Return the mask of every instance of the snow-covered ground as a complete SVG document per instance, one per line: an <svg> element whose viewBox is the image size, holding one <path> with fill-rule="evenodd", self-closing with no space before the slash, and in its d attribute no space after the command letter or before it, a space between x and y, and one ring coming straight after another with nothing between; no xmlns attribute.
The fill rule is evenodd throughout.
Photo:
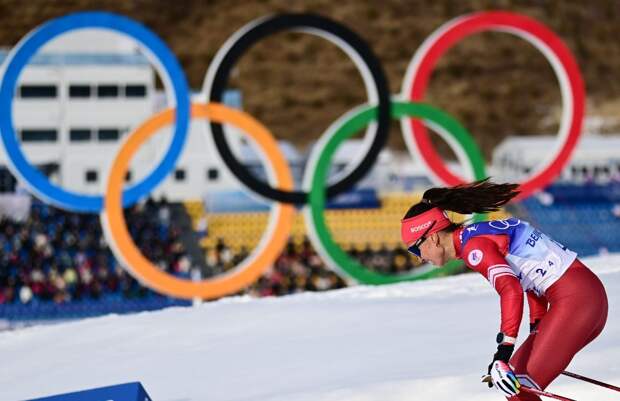
<svg viewBox="0 0 620 401"><path fill-rule="evenodd" d="M34 327L0 334L0 400L17 400L139 380L155 401L213 401L224 400L247 401L320 401L503 400L502 395L478 382L495 350L495 337L499 322L498 296L477 273L436 280L377 287L359 287L319 294L306 294L270 299L230 298L193 308L177 308L126 316L111 316L55 325ZM569 370L620 385L620 254L605 257L586 259L587 264L598 273L606 286L610 300L609 320L603 334L573 359ZM561 376L548 390L583 401L619 400L620 394ZM520 340L525 337L527 330L524 318Z"/></svg>

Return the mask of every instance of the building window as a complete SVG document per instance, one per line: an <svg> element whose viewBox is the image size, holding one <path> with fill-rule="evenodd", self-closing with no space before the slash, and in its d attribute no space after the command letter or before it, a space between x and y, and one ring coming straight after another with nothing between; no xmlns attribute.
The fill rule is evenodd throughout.
<svg viewBox="0 0 620 401"><path fill-rule="evenodd" d="M17 181L6 167L0 167L0 193L14 193L16 188Z"/></svg>
<svg viewBox="0 0 620 401"><path fill-rule="evenodd" d="M56 86L52 85L21 85L20 88L20 98L53 98L57 97L57 90Z"/></svg>
<svg viewBox="0 0 620 401"><path fill-rule="evenodd" d="M21 137L23 142L53 142L57 141L57 130L53 129L22 129L21 132Z"/></svg>
<svg viewBox="0 0 620 401"><path fill-rule="evenodd" d="M98 178L98 174L96 170L87 170L85 174L85 181L88 183L93 183L97 182Z"/></svg>
<svg viewBox="0 0 620 401"><path fill-rule="evenodd" d="M90 141L91 139L91 130L86 128L74 128L70 130L70 141L73 142L77 142Z"/></svg>
<svg viewBox="0 0 620 401"><path fill-rule="evenodd" d="M120 134L119 129L105 128L97 130L98 140L103 141L115 141L119 139L120 138Z"/></svg>
<svg viewBox="0 0 620 401"><path fill-rule="evenodd" d="M72 98L89 98L91 95L91 87L88 85L70 85L69 90L69 96Z"/></svg>
<svg viewBox="0 0 620 401"><path fill-rule="evenodd" d="M101 98L109 98L118 97L119 88L115 85L99 85L97 88L97 96Z"/></svg>
<svg viewBox="0 0 620 401"><path fill-rule="evenodd" d="M126 85L125 88L125 96L131 98L146 97L146 86L144 85Z"/></svg>
<svg viewBox="0 0 620 401"><path fill-rule="evenodd" d="M217 180L219 176L219 172L218 169L214 168L211 168L207 169L207 177L208 181L215 181Z"/></svg>
<svg viewBox="0 0 620 401"><path fill-rule="evenodd" d="M184 181L186 177L186 173L184 169L176 169L174 173L175 182L176 181Z"/></svg>

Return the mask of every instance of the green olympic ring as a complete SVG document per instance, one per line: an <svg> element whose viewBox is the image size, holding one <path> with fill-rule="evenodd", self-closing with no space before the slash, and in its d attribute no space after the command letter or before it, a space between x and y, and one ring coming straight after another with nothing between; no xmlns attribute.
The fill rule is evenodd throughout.
<svg viewBox="0 0 620 401"><path fill-rule="evenodd" d="M374 272L349 256L333 239L324 218L326 199L326 186L331 160L339 145L366 127L377 115L377 107L364 105L351 110L335 122L314 148L310 158L308 172L304 177L304 188L309 191L309 205L305 206L303 211L310 239L329 267L342 273L360 283L376 285L423 279L450 274L458 270L462 265L461 261L452 261L439 268L434 268L429 265L422 268L416 268L416 272L399 275L391 275ZM461 147L468 159L470 167L476 180L486 178L484 160L480 150L466 129L455 119L438 109L423 103L392 100L391 116L395 119L409 117L420 118L433 129L449 135ZM474 215L474 221L484 220L484 215Z"/></svg>

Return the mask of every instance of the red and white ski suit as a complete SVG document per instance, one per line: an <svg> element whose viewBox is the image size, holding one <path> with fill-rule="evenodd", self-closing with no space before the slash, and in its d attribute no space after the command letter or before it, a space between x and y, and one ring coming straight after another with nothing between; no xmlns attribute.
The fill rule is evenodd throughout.
<svg viewBox="0 0 620 401"><path fill-rule="evenodd" d="M509 361L522 384L543 390L568 366L574 355L600 334L607 320L608 306L606 292L599 278L575 257L571 263L570 259L551 284L541 291L539 287L526 290L530 313L530 323L540 320L536 329L515 352ZM501 332L507 336L516 338L523 314L524 278L520 270L527 260L519 259L520 266L510 262L514 259L510 254L512 236L499 234L474 235L469 237L463 247L463 231L467 230L467 226L452 233L457 256L465 261L468 267L482 274L493 286L500 296L501 312ZM523 392L516 396L509 398L510 401L526 401L541 400L538 396Z"/></svg>

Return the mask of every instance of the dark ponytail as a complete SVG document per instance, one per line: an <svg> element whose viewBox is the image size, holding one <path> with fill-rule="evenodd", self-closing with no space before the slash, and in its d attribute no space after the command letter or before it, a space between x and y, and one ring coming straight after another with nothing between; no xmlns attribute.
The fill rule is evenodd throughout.
<svg viewBox="0 0 620 401"><path fill-rule="evenodd" d="M462 214L485 213L496 211L503 205L507 203L519 193L518 189L519 184L496 184L488 181L488 178L467 184L464 184L449 188L432 188L425 191L422 201L412 206L407 212L404 218L409 218L436 207L447 211L451 211Z"/></svg>

